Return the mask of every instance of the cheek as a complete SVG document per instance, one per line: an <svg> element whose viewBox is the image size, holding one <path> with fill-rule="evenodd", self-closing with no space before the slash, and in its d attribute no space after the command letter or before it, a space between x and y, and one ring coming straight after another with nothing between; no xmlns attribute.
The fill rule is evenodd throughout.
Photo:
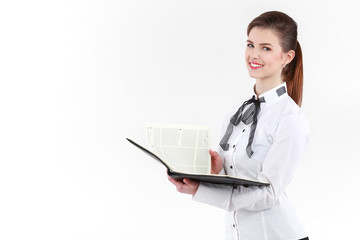
<svg viewBox="0 0 360 240"><path fill-rule="evenodd" d="M269 66L281 66L282 62L282 57L281 53L279 54L275 54L267 55L266 58L266 62L267 62Z"/></svg>
<svg viewBox="0 0 360 240"><path fill-rule="evenodd" d="M245 60L248 60L249 58L249 54L250 56L249 51L247 47L244 54L245 58Z"/></svg>

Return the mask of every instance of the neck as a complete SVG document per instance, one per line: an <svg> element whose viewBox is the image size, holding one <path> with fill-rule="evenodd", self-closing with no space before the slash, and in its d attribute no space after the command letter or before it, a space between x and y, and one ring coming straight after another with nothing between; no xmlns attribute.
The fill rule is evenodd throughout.
<svg viewBox="0 0 360 240"><path fill-rule="evenodd" d="M256 84L254 88L256 95L258 96L273 88L274 88L279 85L283 83L283 82L280 77L275 79L256 79Z"/></svg>

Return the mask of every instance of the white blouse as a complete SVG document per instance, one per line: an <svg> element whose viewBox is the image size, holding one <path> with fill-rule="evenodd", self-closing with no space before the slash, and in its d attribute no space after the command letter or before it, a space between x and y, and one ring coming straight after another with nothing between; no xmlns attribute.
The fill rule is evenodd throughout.
<svg viewBox="0 0 360 240"><path fill-rule="evenodd" d="M225 174L250 179L254 179L264 182L270 182L270 187L247 187L240 186L236 187L205 183L201 183L193 199L197 201L219 207L228 211L226 219L226 239L257 240L294 240L306 237L306 233L285 193L286 188L293 178L295 170L302 156L308 141L309 130L307 120L302 111L287 93L278 96L276 90L285 85L286 89L286 82L258 96L265 98L265 102L261 102L255 134L252 144L253 155L249 158L246 153L251 124L245 125L242 121L234 129L229 141L230 147L228 151L224 151L219 147L219 153L223 160L223 171L219 174ZM238 109L233 108L225 119L223 130L224 134L232 116Z"/></svg>

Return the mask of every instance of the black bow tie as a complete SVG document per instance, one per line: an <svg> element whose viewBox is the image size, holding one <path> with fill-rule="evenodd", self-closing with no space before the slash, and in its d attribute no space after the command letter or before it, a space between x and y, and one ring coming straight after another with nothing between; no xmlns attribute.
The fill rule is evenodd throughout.
<svg viewBox="0 0 360 240"><path fill-rule="evenodd" d="M250 158L253 153L252 148L251 150L251 145L253 141L255 131L257 123L257 117L260 111L260 103L265 101L265 100L262 96L259 100L255 99L255 94L252 98L244 102L240 108L238 110L231 118L224 136L220 142L220 145L223 150L226 151L230 148L229 147L228 141L233 131L234 126L236 126L241 122L242 122L247 125L251 123L252 123L247 147L246 146L246 151L249 158ZM246 106L248 106L249 104L249 106L245 112L243 112Z"/></svg>
<svg viewBox="0 0 360 240"><path fill-rule="evenodd" d="M228 142L235 126L242 122L247 125L251 123L251 128L249 136L248 144L246 148L246 151L249 158L252 156L253 152L251 148L257 124L257 118L260 111L260 103L265 101L264 97L262 97L258 100L256 99L254 94L252 98L247 101L245 101L235 114L231 118L229 123L225 134L220 142L220 145L223 150L226 151L230 148ZM287 91L285 86L281 86L276 89L276 93L278 97L279 97L286 93ZM249 105L249 106L243 114L244 108Z"/></svg>

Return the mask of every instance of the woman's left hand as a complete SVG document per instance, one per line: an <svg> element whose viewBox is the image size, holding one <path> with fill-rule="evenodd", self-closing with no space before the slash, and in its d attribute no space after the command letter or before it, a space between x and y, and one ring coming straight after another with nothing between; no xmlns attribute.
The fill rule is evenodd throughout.
<svg viewBox="0 0 360 240"><path fill-rule="evenodd" d="M179 181L175 179L168 176L169 181L175 185L178 192L194 195L196 192L199 186L199 182L188 179L189 178L184 178L183 181Z"/></svg>

